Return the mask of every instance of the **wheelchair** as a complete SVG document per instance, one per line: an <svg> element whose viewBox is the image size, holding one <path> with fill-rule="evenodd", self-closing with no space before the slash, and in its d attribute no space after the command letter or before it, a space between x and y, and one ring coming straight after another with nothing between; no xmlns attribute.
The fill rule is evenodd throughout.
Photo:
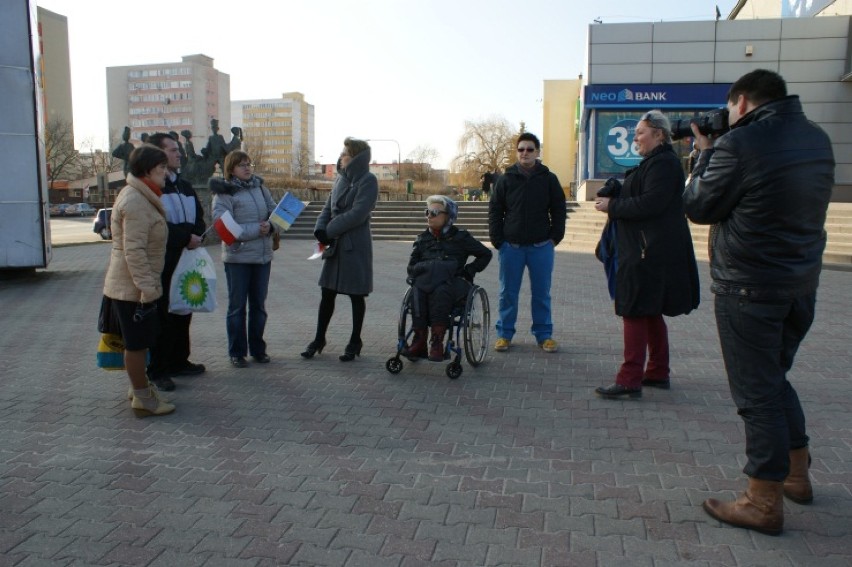
<svg viewBox="0 0 852 567"><path fill-rule="evenodd" d="M463 371L462 362L462 352L471 366L477 367L484 361L489 345L490 311L488 296L483 288L473 284L464 300L455 306L453 310L445 344L444 361L449 360L446 369L446 375L451 379L458 379ZM405 292L400 309L398 324L398 341L396 355L386 361L386 370L394 375L400 373L404 366L401 354L408 344L413 334L412 317L412 302L413 288L409 287Z"/></svg>

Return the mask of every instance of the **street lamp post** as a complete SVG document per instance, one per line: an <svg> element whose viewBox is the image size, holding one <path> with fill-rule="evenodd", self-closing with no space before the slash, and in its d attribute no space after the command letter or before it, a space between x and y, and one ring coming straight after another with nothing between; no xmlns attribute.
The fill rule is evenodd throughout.
<svg viewBox="0 0 852 567"><path fill-rule="evenodd" d="M371 142L392 142L396 144L398 151L397 172L398 190L402 191L401 190L401 149L400 145L398 141L394 139L367 139L364 141Z"/></svg>

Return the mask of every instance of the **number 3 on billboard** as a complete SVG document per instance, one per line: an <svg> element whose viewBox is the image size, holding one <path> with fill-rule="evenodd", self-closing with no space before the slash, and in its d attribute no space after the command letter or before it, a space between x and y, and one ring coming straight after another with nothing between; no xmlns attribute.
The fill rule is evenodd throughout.
<svg viewBox="0 0 852 567"><path fill-rule="evenodd" d="M641 160L634 143L633 139L638 121L634 119L626 119L618 122L609 129L607 137L607 144L606 148L609 155L614 162L619 165L629 167L637 165Z"/></svg>

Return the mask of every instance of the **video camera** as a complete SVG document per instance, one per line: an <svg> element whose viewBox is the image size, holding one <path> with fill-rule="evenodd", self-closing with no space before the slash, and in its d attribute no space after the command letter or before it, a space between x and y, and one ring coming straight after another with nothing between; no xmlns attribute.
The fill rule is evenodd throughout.
<svg viewBox="0 0 852 567"><path fill-rule="evenodd" d="M683 119L679 119L672 122L672 139L677 140L694 135L690 126L691 122L697 124L700 133L706 136L711 136L715 137L724 133L730 129L728 121L728 117L729 113L727 107L721 107L702 114L695 118Z"/></svg>

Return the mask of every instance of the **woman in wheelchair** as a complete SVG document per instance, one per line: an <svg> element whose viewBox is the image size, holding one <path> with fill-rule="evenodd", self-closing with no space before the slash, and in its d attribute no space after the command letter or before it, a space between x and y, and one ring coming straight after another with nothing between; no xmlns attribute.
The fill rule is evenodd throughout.
<svg viewBox="0 0 852 567"><path fill-rule="evenodd" d="M453 306L466 298L475 274L485 269L492 257L492 252L466 230L454 226L459 206L452 200L442 195L434 195L427 198L425 211L428 228L415 240L408 267L408 281L412 286L412 313L413 337L411 345L402 351L403 356L412 359L428 357L431 361L442 361L444 357L443 339L451 322ZM427 327L431 327L431 339L427 354ZM474 256L474 261L466 263L470 256Z"/></svg>

